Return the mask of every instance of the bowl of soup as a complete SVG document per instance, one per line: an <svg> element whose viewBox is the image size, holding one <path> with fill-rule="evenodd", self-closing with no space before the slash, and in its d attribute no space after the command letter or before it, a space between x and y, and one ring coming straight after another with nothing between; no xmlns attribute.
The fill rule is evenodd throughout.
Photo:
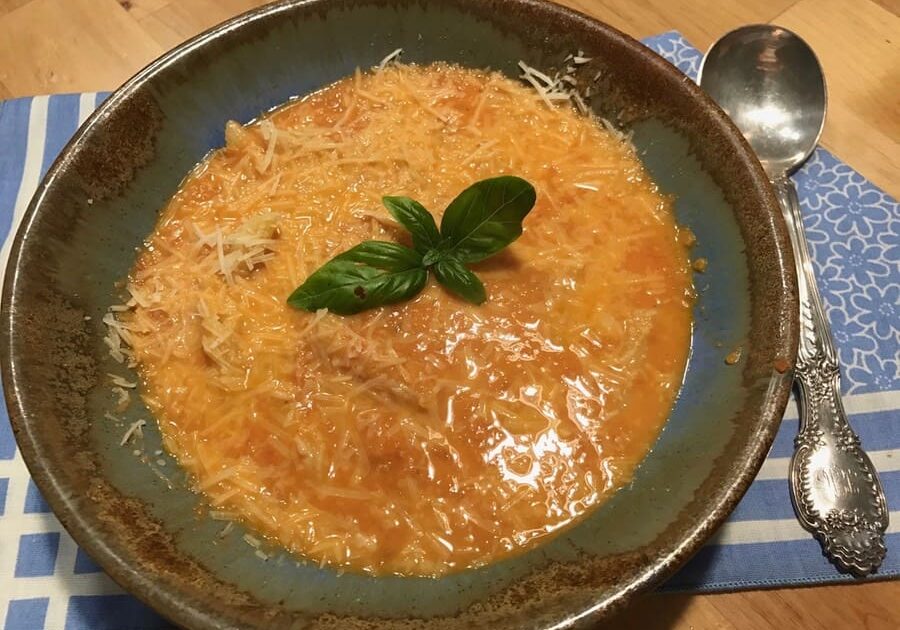
<svg viewBox="0 0 900 630"><path fill-rule="evenodd" d="M786 404L797 337L796 290L785 227L766 178L740 133L710 100L666 62L614 29L554 4L530 1L372 2L281 2L238 17L188 42L150 65L108 98L68 145L39 188L12 249L4 294L3 375L13 427L34 479L69 532L115 580L172 620L187 627L556 627L594 622L673 573L722 522L748 486L764 457Z"/></svg>

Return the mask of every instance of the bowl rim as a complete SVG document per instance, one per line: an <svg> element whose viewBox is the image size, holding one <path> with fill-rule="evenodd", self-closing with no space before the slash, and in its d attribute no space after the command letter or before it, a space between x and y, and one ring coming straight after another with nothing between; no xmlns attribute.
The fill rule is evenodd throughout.
<svg viewBox="0 0 900 630"><path fill-rule="evenodd" d="M180 626L210 628L231 627L235 621L225 612L198 608L159 582L150 585L138 578L128 559L91 535L77 511L65 498L64 485L52 463L39 455L40 436L30 430L27 411L20 403L20 379L12 356L13 312L22 249L49 188L61 176L70 156L81 148L92 129L160 72L198 49L248 24L305 7L329 8L332 0L281 0L239 14L196 35L152 61L110 94L79 128L59 154L39 184L21 220L10 249L2 295L0 318L0 367L10 421L21 454L30 474L55 514L79 546L83 547L113 580L131 594ZM743 448L741 461L733 468L733 480L717 501L698 521L696 527L662 557L645 565L635 580L615 585L606 597L598 598L591 607L576 612L555 628L590 622L623 607L638 595L667 578L686 562L725 520L751 484L766 457L790 395L791 381L783 380L770 386L768 401L760 411L761 438ZM740 160L749 168L754 185L762 194L761 204L769 208L777 241L788 246L779 248L781 275L784 285L783 303L799 313L798 294L786 224L766 175L747 141L724 111L693 81L686 81L686 88L716 120L728 140L741 149ZM596 18L548 0L452 0L455 6L469 7L507 4L540 10L556 18L575 19L665 73L681 75L680 71L639 41ZM783 323L790 365L795 364L800 315ZM346 0L353 6L371 5L374 0ZM435 0L419 0L426 5ZM415 0L402 0L413 5Z"/></svg>

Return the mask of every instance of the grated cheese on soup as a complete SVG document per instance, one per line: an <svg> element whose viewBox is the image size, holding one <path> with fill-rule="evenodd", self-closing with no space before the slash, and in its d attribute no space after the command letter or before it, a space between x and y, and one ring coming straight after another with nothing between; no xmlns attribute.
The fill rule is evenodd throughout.
<svg viewBox="0 0 900 630"><path fill-rule="evenodd" d="M692 290L687 251L680 243L669 200L661 195L620 133L577 113L568 83L523 66L525 77L539 92L500 76L441 64L423 67L396 64L397 50L374 72L357 74L247 125L227 123L226 145L198 165L168 204L130 275L128 310L107 313L109 351L120 361L136 361L144 381L144 398L159 421L166 447L187 470L222 520L241 520L265 538L317 563L380 574L433 575L478 566L531 547L582 518L627 482L660 431L678 390L690 342ZM379 202L383 195L410 195L439 215L453 197L476 180L507 172L533 182L538 198L521 238L504 252L475 266L490 295L483 307L461 302L432 281L414 300L348 317L292 310L285 299L309 274L331 257L367 239L410 242ZM141 429L136 422L122 441ZM260 538L244 537L257 549Z"/></svg>

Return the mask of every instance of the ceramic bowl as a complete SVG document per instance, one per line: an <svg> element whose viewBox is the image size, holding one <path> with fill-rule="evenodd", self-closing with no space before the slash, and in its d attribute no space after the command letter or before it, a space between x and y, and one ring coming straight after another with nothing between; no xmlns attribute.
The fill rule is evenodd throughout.
<svg viewBox="0 0 900 630"><path fill-rule="evenodd" d="M692 82L635 40L579 13L537 0L309 0L278 3L244 15L203 34L160 58L115 92L76 134L41 184L14 241L2 302L2 373L10 415L21 452L45 498L73 537L117 582L176 623L190 628L421 627L553 628L593 622L669 576L710 536L745 492L767 452L788 397L798 332L796 287L785 225L762 169L734 125ZM601 75L592 107L630 130L643 161L663 191L675 196L678 221L697 233L696 255L709 259L708 272L699 276L693 347L681 395L660 438L630 484L580 524L525 555L439 579L343 575L292 559L277 551L265 562L236 534L219 539L221 524L208 518L171 459L162 478L119 443L125 426L103 418L115 405L105 374L114 367L104 347L102 318L159 212L184 176L210 149L221 145L227 119L249 120L271 107L373 64L399 46L405 62L447 61L517 75L519 59L537 68L559 67L567 54L579 50L593 59L581 72ZM147 450L162 448L154 422L145 429ZM740 345L744 352L738 365L726 366L724 356ZM141 404L133 404L125 422L150 415Z"/></svg>

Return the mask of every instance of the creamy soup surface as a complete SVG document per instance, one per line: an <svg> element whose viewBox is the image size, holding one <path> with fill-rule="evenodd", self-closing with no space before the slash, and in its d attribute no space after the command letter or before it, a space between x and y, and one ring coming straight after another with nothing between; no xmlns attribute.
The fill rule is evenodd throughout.
<svg viewBox="0 0 900 630"><path fill-rule="evenodd" d="M583 517L625 484L660 432L679 389L690 345L692 294L686 234L674 222L671 200L660 193L626 140L566 106L549 107L532 89L496 74L439 64L423 67L400 65L355 75L245 125L227 123L225 147L214 152L189 175L163 212L130 274L131 309L116 315L142 376L145 400L158 420L167 446L213 507L304 558L325 565L375 574L436 575L482 565L528 548ZM534 184L538 197L520 239L496 256L472 267L487 287L488 302L478 307L459 300L432 280L414 300L348 316L292 310L285 300L320 264L366 239L412 243L380 203L383 195L410 195L439 217L449 202L472 182L501 174L514 174Z"/></svg>

